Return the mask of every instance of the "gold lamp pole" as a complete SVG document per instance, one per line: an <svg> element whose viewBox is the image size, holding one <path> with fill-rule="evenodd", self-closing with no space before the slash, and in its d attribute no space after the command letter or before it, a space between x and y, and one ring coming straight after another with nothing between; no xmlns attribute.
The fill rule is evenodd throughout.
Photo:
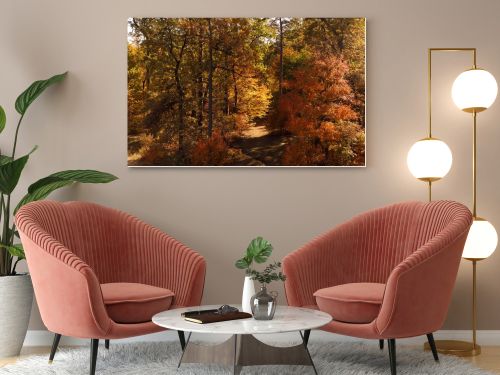
<svg viewBox="0 0 500 375"><path fill-rule="evenodd" d="M431 129L432 118L431 113L431 59L433 51L452 52L472 52L473 58L472 68L459 75L453 84L452 93L453 100L460 109L472 114L473 122L472 170L473 200L473 207L472 211L474 220L467 238L462 258L472 261L473 270L472 301L472 343L454 340L436 340L437 351L444 354L450 354L458 356L474 356L481 353L481 349L476 340L477 320L477 288L476 284L477 274L476 269L477 261L484 259L491 255L496 247L498 239L494 227L486 220L477 216L477 113L485 110L494 102L497 92L497 85L493 76L485 70L477 68L476 63L477 52L475 48L431 48L428 53L429 59L429 100L428 104L429 110L429 129ZM428 343L423 346L426 350L430 349ZM429 181L429 190L432 185ZM431 196L429 192L429 201Z"/></svg>
<svg viewBox="0 0 500 375"><path fill-rule="evenodd" d="M428 49L428 136L420 140L413 144L408 153L407 161L408 167L415 178L427 183L428 189L428 200L432 201L432 183L441 179L448 173L451 168L452 162L452 153L446 143L433 136L432 129L432 51L437 49Z"/></svg>
<svg viewBox="0 0 500 375"><path fill-rule="evenodd" d="M477 262L486 258L466 257L463 258L472 262L473 271L472 280L473 281L472 290L472 348L468 342L461 342L462 354L456 354L462 356L473 356L481 354L481 348L477 343L477 333L476 335L477 327ZM472 109L473 123L473 139L472 152L473 156L472 169L473 181L472 185L473 197L473 208L472 212L474 220L485 220L477 216L477 111ZM474 70L476 67L476 54L474 54Z"/></svg>

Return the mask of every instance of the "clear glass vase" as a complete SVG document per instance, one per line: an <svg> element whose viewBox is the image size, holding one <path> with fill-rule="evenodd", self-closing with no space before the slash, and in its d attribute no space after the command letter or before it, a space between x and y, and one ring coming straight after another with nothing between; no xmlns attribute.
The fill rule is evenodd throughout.
<svg viewBox="0 0 500 375"><path fill-rule="evenodd" d="M259 320L272 320L274 316L276 308L277 300L276 300L278 293L276 292L267 292L267 288L266 285L261 285L261 290L252 297L250 303L252 312L254 319Z"/></svg>

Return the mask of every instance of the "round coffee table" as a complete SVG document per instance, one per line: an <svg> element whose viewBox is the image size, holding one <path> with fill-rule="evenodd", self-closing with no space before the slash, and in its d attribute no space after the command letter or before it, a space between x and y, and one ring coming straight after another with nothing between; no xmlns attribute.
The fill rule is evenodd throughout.
<svg viewBox="0 0 500 375"><path fill-rule="evenodd" d="M263 365L302 365L311 366L315 374L317 374L315 367L307 347L310 330L321 327L329 323L333 319L329 314L319 311L310 309L282 306L278 306L273 320L256 320L252 318L205 324L198 324L184 320L181 314L184 312L211 309L216 309L220 306L201 306L169 310L155 315L152 320L156 324L162 327L178 331L183 351L178 366L184 363L214 363L232 366L234 374L239 374L242 366ZM286 332L299 332L302 339L302 344L288 347L276 347L262 342L252 335L257 334L264 334L283 333ZM193 332L208 334L228 334L233 335L226 341L219 344L197 344L189 341ZM184 332L190 332L186 342L183 342Z"/></svg>

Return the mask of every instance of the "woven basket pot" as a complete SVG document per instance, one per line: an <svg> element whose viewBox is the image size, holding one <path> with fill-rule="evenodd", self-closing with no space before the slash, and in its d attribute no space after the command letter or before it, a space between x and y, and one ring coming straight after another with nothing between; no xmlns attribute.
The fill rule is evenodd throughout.
<svg viewBox="0 0 500 375"><path fill-rule="evenodd" d="M0 276L0 358L10 357L19 355L27 332L31 311L33 299L33 288L30 275L24 273L23 275L7 276Z"/></svg>

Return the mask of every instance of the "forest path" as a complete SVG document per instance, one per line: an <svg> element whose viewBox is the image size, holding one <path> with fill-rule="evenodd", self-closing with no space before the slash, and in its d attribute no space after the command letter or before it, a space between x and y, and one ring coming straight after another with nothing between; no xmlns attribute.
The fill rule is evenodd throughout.
<svg viewBox="0 0 500 375"><path fill-rule="evenodd" d="M242 132L245 138L258 138L266 136L270 134L270 132L265 125L256 125L258 126L253 126L248 129L247 129Z"/></svg>
<svg viewBox="0 0 500 375"><path fill-rule="evenodd" d="M265 125L256 125L244 131L242 137L236 139L231 143L231 147L240 149L248 158L241 159L238 163L238 165L260 165L277 166L281 165L282 155L289 140L290 136L279 134L271 133Z"/></svg>

